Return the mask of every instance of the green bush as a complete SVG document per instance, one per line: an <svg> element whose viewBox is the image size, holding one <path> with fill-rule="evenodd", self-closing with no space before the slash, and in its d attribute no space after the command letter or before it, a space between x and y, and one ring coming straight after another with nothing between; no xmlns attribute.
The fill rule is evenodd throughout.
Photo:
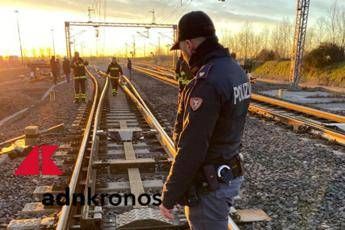
<svg viewBox="0 0 345 230"><path fill-rule="evenodd" d="M317 48L313 50L305 56L304 61L304 67L308 70L310 70L314 68L323 68L333 64L341 62L345 60L344 48L340 47L335 44L327 43L323 43Z"/></svg>

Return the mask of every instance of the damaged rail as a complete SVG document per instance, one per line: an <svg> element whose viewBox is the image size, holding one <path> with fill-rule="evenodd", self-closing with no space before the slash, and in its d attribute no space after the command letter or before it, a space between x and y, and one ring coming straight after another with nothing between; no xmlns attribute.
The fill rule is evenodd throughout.
<svg viewBox="0 0 345 230"><path fill-rule="evenodd" d="M91 145L89 153L83 162L79 162L75 169L83 172L73 172L73 175L79 174L84 176L73 176L70 182L71 193L82 190L85 198L91 194L100 194L112 192L117 195L123 194L125 190L140 198L142 194L149 194L153 191L160 192L164 182L162 172L166 177L173 157L176 153L172 141L158 121L153 115L138 92L126 76L122 78L121 89L116 96L110 96L108 75L101 71L97 71L99 75L106 77L106 81L94 111L93 119L88 122L94 128L87 133L90 138L86 138ZM152 204L144 205L133 202L128 204L121 202L116 205L112 204L113 200L102 200L101 204L85 204L79 207L67 208L62 210L58 224L58 229L65 229L69 228L78 229L178 229L187 225L184 215L177 212L175 221L169 221L160 215L158 207L152 206ZM82 185L77 191L75 184Z"/></svg>
<svg viewBox="0 0 345 230"><path fill-rule="evenodd" d="M78 186L79 177L82 167L82 163L84 159L84 156L87 150L87 146L89 138L92 128L94 118L96 114L97 105L98 101L99 93L99 84L95 76L91 73L89 69L86 69L87 73L90 77L95 86L94 89L93 101L92 105L85 128L83 132L83 136L77 157L77 158L69 184L71 198L76 190L77 184ZM71 205L64 205L60 213L56 229L60 230L67 229L67 228L71 214Z"/></svg>

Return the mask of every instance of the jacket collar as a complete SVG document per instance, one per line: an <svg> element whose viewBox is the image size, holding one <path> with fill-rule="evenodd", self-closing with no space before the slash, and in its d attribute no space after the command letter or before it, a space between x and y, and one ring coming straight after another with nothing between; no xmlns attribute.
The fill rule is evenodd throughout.
<svg viewBox="0 0 345 230"><path fill-rule="evenodd" d="M212 59L221 57L230 56L229 53L228 49L219 44L218 41L217 37L210 37L200 44L192 55L189 61L189 65L191 70L194 75L198 72L200 68Z"/></svg>

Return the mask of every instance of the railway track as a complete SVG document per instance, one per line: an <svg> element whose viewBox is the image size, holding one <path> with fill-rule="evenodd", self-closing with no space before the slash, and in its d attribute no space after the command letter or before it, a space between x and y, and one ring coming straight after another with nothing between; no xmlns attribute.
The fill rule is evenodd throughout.
<svg viewBox="0 0 345 230"><path fill-rule="evenodd" d="M129 80L125 78L118 95L112 96L109 89L109 81L107 76L102 89L98 83L95 71L87 71L95 86L93 102L88 117L84 117L85 123L74 126L78 130L84 130L79 137L79 149L74 151L67 146L68 151L60 146L58 155L64 155L71 154L68 160L76 163L58 167L64 169L69 168L62 177L60 184L51 184L37 187L33 193L36 202L26 204L20 216L5 226L9 229L36 229L40 228L51 229L185 229L187 223L182 210L176 210L174 221L168 221L159 213L160 195L163 184L169 171L170 165L175 153L173 142L150 111L141 97ZM51 194L55 203L51 206L42 201L46 199L47 194ZM99 76L105 76L104 72L98 71Z"/></svg>
<svg viewBox="0 0 345 230"><path fill-rule="evenodd" d="M59 217L64 211L65 206L62 207L54 204L50 205L45 205L42 201L44 195L48 193L54 195L61 193L65 187L74 188L77 186L74 182L73 178L77 177L76 173L80 162L81 162L88 147L88 137L91 131L91 125L90 121L92 121L99 96L99 85L98 81L94 75L89 69L87 73L93 86L93 91L90 99L92 106L88 103L80 105L74 120L68 131L69 134L62 140L64 144L60 144L56 150L53 157L55 163L63 172L63 174L59 176L53 175L41 175L42 181L50 181L51 184L37 186L35 190L32 193L33 202L26 203L22 210L16 214L16 219L14 219L6 226L0 226L0 228L15 229L55 229ZM18 137L0 144L7 144L18 139L23 138L23 136ZM62 124L44 131L47 132L60 128Z"/></svg>
<svg viewBox="0 0 345 230"><path fill-rule="evenodd" d="M99 103L97 115L95 119L91 151L86 177L84 194L91 190L93 194L107 194L109 198L96 205L86 205L81 208L81 220L70 224L71 228L92 229L169 229L182 228L186 223L183 213L176 213L175 221L168 221L161 216L159 212L157 198L159 198L163 183L168 173L173 155L175 154L174 147L171 140L149 110L139 94L125 77L125 81L118 95L112 97L107 87L104 88Z"/></svg>
<svg viewBox="0 0 345 230"><path fill-rule="evenodd" d="M345 116L343 116L303 106L253 93L251 99L251 103L249 109L250 112L285 124L292 126L295 131L306 132L323 138L327 140L345 146ZM141 65L134 65L133 69L161 81L174 87L178 87L178 82L173 77L170 70L165 68L149 67L149 64L145 64Z"/></svg>

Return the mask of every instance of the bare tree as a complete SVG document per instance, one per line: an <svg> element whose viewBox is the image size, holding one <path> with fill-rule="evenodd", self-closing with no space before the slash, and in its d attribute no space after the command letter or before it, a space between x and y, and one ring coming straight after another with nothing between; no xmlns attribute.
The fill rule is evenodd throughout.
<svg viewBox="0 0 345 230"><path fill-rule="evenodd" d="M280 22L276 24L272 31L271 38L272 49L276 52L282 57L289 58L292 47L293 37L293 27L289 20L285 18Z"/></svg>
<svg viewBox="0 0 345 230"><path fill-rule="evenodd" d="M270 31L269 27L265 26L262 30L260 34L262 45L262 49L269 49L270 47L269 41L271 34L271 29Z"/></svg>
<svg viewBox="0 0 345 230"><path fill-rule="evenodd" d="M337 38L337 20L339 11L338 8L337 0L335 0L331 7L330 6L329 13L327 23L327 28L329 32L329 37L330 41L334 44L336 44Z"/></svg>
<svg viewBox="0 0 345 230"><path fill-rule="evenodd" d="M345 48L345 8L343 7L340 9L339 10L337 16L337 33L339 37L339 38L338 42L341 47Z"/></svg>
<svg viewBox="0 0 345 230"><path fill-rule="evenodd" d="M316 29L313 27L309 27L306 35L305 50L308 51L309 51L315 48L318 44L317 39L318 37L316 33Z"/></svg>
<svg viewBox="0 0 345 230"><path fill-rule="evenodd" d="M320 45L323 41L324 42L326 36L325 32L327 24L326 26L326 22L327 23L325 18L323 17L319 17L316 22L315 26L315 33L317 34L316 39L316 46Z"/></svg>

